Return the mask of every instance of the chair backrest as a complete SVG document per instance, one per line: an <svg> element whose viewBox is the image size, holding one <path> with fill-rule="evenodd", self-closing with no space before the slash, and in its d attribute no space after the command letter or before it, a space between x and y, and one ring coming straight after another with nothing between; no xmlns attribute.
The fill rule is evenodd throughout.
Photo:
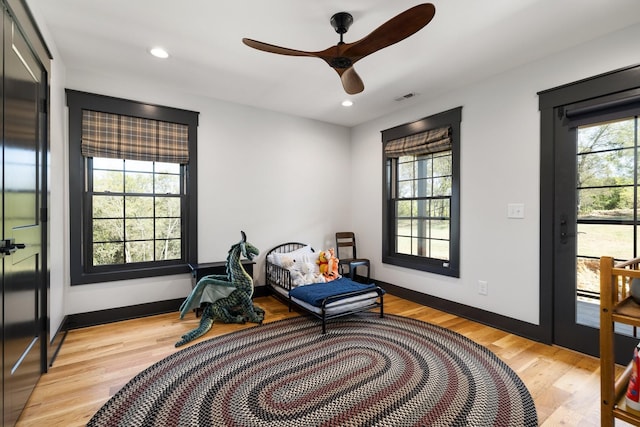
<svg viewBox="0 0 640 427"><path fill-rule="evenodd" d="M357 258L356 249L356 245L355 234L352 232L336 232L336 256L341 259Z"/></svg>

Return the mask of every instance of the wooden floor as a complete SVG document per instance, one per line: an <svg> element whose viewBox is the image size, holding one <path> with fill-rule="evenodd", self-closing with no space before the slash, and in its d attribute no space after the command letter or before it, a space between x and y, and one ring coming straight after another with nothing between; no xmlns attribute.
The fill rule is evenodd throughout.
<svg viewBox="0 0 640 427"><path fill-rule="evenodd" d="M40 380L16 426L84 426L94 413L115 393L135 375L152 364L175 352L174 344L182 334L196 327L198 321L192 313L180 321L177 313L166 314L70 331L52 368ZM599 359L554 346L545 345L389 295L385 299L385 312L410 317L439 325L459 333L489 348L516 372L523 379L535 402L540 424L544 426L600 426L599 387ZM265 322L296 316L295 312L289 313L285 305L272 297L260 297L255 302L266 310ZM201 340L256 325L239 325L216 324Z"/></svg>

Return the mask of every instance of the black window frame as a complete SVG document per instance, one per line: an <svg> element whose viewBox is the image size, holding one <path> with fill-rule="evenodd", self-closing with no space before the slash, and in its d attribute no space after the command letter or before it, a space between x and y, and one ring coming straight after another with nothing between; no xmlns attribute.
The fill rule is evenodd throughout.
<svg viewBox="0 0 640 427"><path fill-rule="evenodd" d="M382 263L453 277L460 277L460 127L462 106L418 120L382 131L383 204L382 211ZM391 169L390 160L385 153L385 146L390 141L435 129L441 128L449 125L451 129L451 139L452 175L450 203L450 231L449 260L445 262L439 259L398 253L395 248L396 242L395 224L396 214L393 205L391 186L397 184L395 174Z"/></svg>
<svg viewBox="0 0 640 427"><path fill-rule="evenodd" d="M179 274L190 272L189 264L197 263L197 130L199 113L180 109L67 89L66 96L69 115L69 205L70 231L70 266L71 286L76 285ZM82 110L90 110L183 124L188 126L189 163L180 167L186 194L182 203L183 216L182 235L184 242L184 252L181 260L144 262L93 267L93 261L87 259L90 252L86 248L92 243L91 234L91 213L85 199L85 186L90 177L86 175L90 161L81 155Z"/></svg>

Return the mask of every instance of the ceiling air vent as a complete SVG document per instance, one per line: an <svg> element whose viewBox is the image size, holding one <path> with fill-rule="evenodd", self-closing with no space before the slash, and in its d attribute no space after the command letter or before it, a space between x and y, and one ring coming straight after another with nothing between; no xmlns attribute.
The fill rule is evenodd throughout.
<svg viewBox="0 0 640 427"><path fill-rule="evenodd" d="M411 92L396 98L395 97L395 101L399 101L398 102L406 100L414 97L418 94Z"/></svg>

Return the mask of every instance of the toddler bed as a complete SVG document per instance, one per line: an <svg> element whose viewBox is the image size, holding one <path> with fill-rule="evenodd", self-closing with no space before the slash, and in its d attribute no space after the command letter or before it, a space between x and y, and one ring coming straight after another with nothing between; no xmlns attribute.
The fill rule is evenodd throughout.
<svg viewBox="0 0 640 427"><path fill-rule="evenodd" d="M265 268L266 285L274 295L286 301L290 309L295 306L314 316L322 321L322 333L326 334L326 322L331 319L377 308L380 310L380 317L384 317L383 306L383 296L385 291L374 284L362 284L345 277L341 277L325 283L321 282L317 274L300 267L314 263L319 255L308 245L296 242L288 242L275 247L267 253Z"/></svg>

